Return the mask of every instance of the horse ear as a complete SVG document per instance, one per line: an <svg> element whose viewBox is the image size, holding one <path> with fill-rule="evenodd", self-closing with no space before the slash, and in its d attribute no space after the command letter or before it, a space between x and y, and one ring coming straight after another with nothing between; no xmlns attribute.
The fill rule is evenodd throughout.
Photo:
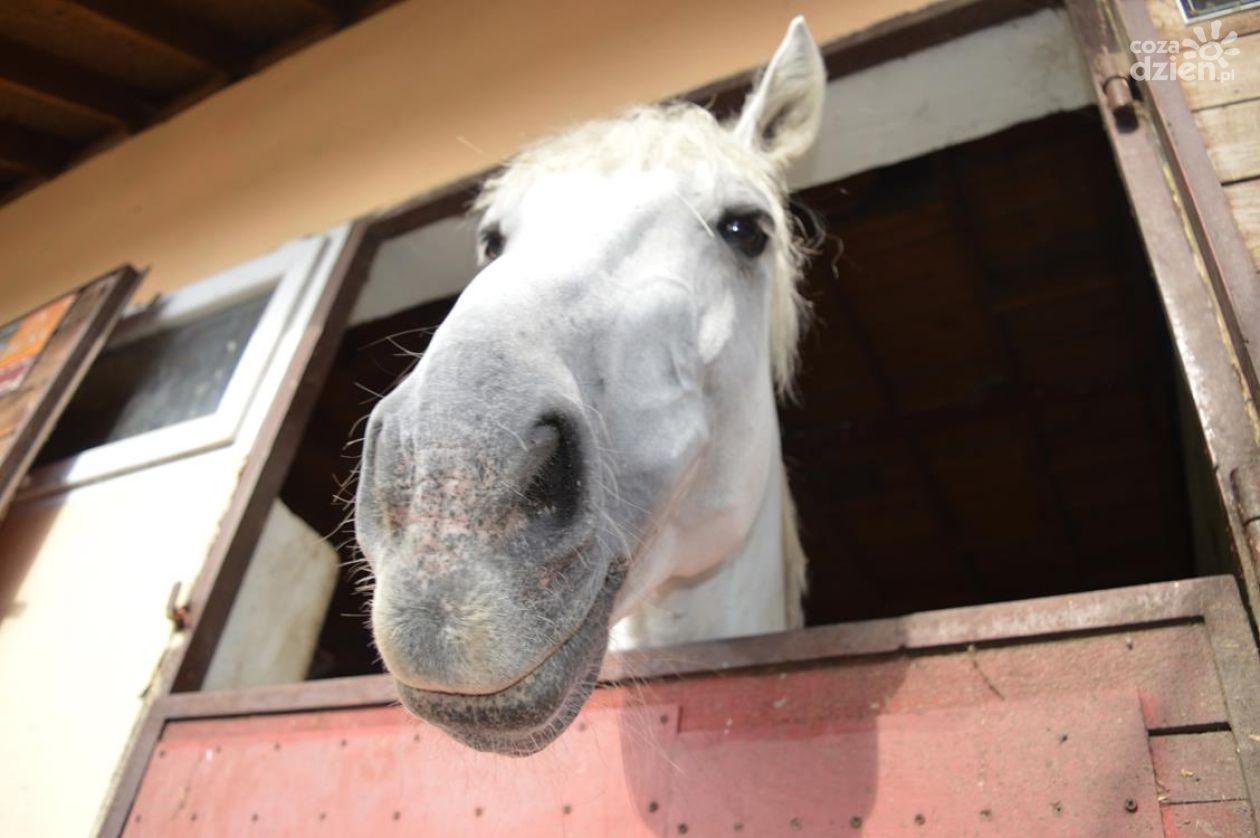
<svg viewBox="0 0 1260 838"><path fill-rule="evenodd" d="M786 35L746 102L734 130L737 137L751 148L765 153L781 166L785 166L807 151L816 139L820 125L826 78L822 57L802 17L797 16L789 25Z"/></svg>

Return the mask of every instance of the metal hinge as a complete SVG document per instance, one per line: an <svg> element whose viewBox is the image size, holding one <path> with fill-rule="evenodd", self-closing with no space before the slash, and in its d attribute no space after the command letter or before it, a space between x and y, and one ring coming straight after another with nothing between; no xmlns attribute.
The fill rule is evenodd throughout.
<svg viewBox="0 0 1260 838"><path fill-rule="evenodd" d="M1240 467L1234 470L1231 475L1231 481L1234 489L1235 499L1241 521L1244 526L1260 521L1260 460Z"/></svg>
<svg viewBox="0 0 1260 838"><path fill-rule="evenodd" d="M190 626L190 611L188 605L178 603L182 585L177 580L172 587L166 605L166 616L172 623L176 631L184 631Z"/></svg>

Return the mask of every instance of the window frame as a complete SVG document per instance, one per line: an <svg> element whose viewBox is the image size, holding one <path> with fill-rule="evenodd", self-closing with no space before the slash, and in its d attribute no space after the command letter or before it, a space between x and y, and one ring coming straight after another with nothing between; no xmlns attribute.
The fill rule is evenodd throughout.
<svg viewBox="0 0 1260 838"><path fill-rule="evenodd" d="M131 309L121 319L104 351L193 321L268 291L271 295L245 347L214 412L90 448L68 457L29 472L15 499L26 501L233 444L246 424L252 408L265 407L267 371L274 365L283 365L286 334L301 323L300 310L327 277L327 266L320 270L335 233L294 240L265 255Z"/></svg>

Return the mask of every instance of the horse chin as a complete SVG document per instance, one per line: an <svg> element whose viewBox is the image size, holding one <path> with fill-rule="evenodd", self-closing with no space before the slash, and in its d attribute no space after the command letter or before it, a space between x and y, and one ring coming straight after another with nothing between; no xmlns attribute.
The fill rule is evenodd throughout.
<svg viewBox="0 0 1260 838"><path fill-rule="evenodd" d="M487 694L442 693L418 689L395 680L401 703L412 714L439 727L454 739L477 750L511 756L528 756L545 748L565 730L577 715L596 683L608 641L609 623L613 602L624 578L623 571L610 571L601 590L577 629L535 668L504 690Z"/></svg>

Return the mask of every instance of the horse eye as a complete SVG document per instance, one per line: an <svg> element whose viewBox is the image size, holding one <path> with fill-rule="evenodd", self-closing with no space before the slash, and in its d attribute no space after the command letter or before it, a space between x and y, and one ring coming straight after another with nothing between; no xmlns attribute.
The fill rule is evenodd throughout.
<svg viewBox="0 0 1260 838"><path fill-rule="evenodd" d="M768 241L768 236L764 228L765 215L760 212L742 212L738 213L727 213L719 223L718 228L722 239L746 257L754 258L760 255L764 250Z"/></svg>
<svg viewBox="0 0 1260 838"><path fill-rule="evenodd" d="M492 261L498 258L503 252L506 242L505 238L498 227L490 227L483 231L480 236L484 258L488 261Z"/></svg>

